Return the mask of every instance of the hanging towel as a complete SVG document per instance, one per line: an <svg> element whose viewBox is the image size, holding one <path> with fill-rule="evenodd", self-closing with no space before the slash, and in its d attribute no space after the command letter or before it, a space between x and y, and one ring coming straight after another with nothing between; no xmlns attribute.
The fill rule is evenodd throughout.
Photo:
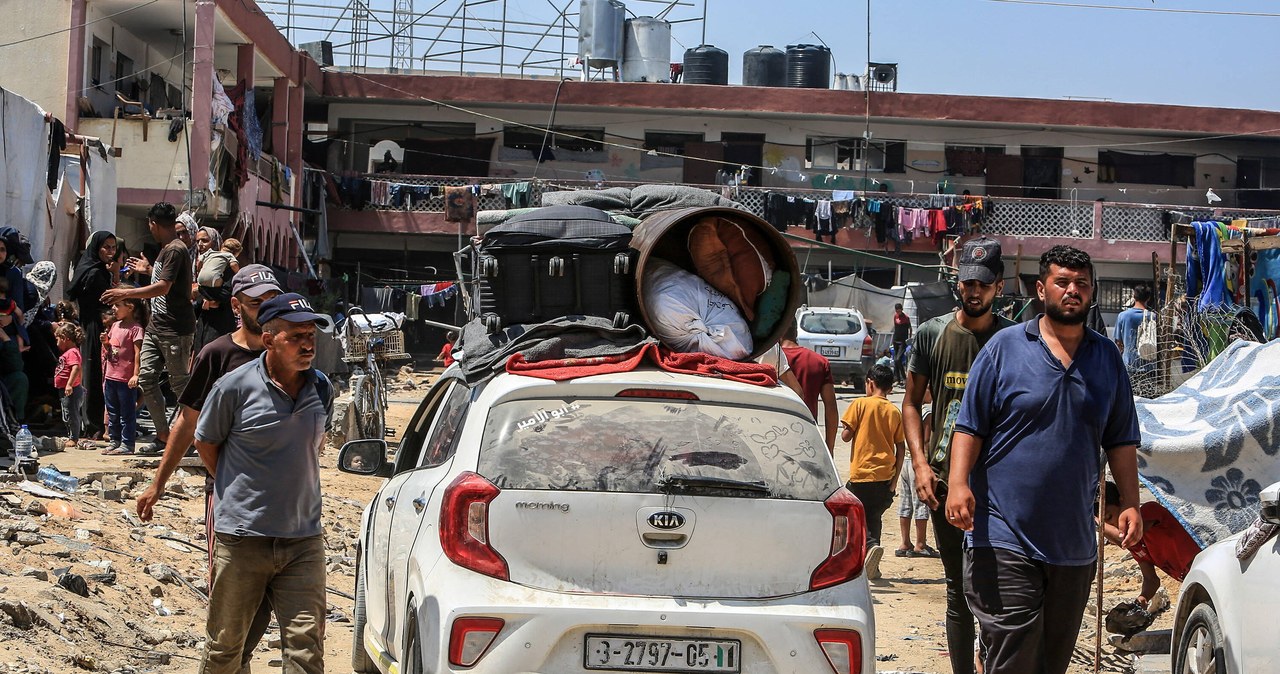
<svg viewBox="0 0 1280 674"><path fill-rule="evenodd" d="M460 222L467 223L474 222L477 208L477 199L474 191L471 186L445 187L445 219L449 222Z"/></svg>

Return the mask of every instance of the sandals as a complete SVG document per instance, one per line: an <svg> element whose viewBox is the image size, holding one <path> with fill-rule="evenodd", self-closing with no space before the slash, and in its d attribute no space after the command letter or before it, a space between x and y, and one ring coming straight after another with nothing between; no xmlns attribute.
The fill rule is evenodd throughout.
<svg viewBox="0 0 1280 674"><path fill-rule="evenodd" d="M941 556L936 550L926 544L922 550L911 550L909 556L921 558L936 558Z"/></svg>
<svg viewBox="0 0 1280 674"><path fill-rule="evenodd" d="M134 450L130 448L122 446L109 448L100 453L103 455L110 456L134 455Z"/></svg>
<svg viewBox="0 0 1280 674"><path fill-rule="evenodd" d="M913 550L912 548L899 548L894 551L894 557L904 558L912 556Z"/></svg>

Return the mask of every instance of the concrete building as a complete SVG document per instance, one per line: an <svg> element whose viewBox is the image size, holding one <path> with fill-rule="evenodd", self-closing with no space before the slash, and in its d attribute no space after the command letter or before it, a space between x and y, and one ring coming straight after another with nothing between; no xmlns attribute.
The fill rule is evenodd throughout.
<svg viewBox="0 0 1280 674"><path fill-rule="evenodd" d="M1280 204L1280 112L1080 101L682 84L591 82L324 68L292 45L253 0L14 0L13 20L0 27L7 62L25 64L0 73L0 84L36 101L83 135L96 136L123 150L118 174L121 231L131 240L142 236L144 210L157 200L191 204L206 220L245 238L254 258L302 270L295 231L304 239L317 235L312 216L278 206L298 207L304 162L348 182L368 176L390 151L396 170L383 178L421 186L537 180L534 191L604 184L683 183L720 187L730 175L742 179L734 197L759 214L768 191L818 199L836 190L864 190L903 205L920 205L937 192L990 197L997 206L982 231L1000 238L1013 261L1009 275L1034 273L1034 259L1050 245L1067 242L1090 251L1108 283L1104 303L1119 304L1127 282L1152 278L1152 256L1170 259L1169 213L1254 215ZM443 218L441 199L416 201L410 209L331 207L327 218L335 271L399 269L402 278L451 278L453 252L468 233ZM920 279L936 273L906 265L939 263L938 242L920 239L893 253L861 231L842 230L836 243L877 257L795 243L809 271L862 272L877 282ZM233 135L213 121L215 80L228 89L250 82L264 134L261 159L249 159L244 184L229 188L217 172ZM185 122L117 115L118 95ZM483 198L481 207L500 208L502 199Z"/></svg>
<svg viewBox="0 0 1280 674"><path fill-rule="evenodd" d="M117 165L118 211L117 229L134 251L146 239L145 210L161 200L193 208L201 220L244 239L259 259L295 268L298 248L290 225L300 220L294 211L258 205L262 202L296 206L295 187L302 168L302 111L306 91L318 96L322 85L321 71L315 62L289 45L263 12L251 2L216 0L137 2L133 0L14 0L7 6L11 20L0 25L0 39L9 68L0 74L0 84L32 100L79 134L98 138L123 152ZM237 142L227 123L214 123L214 81L231 91L241 82L252 88L258 111L270 110L261 155L247 158L243 180L226 181L220 171L236 167Z"/></svg>

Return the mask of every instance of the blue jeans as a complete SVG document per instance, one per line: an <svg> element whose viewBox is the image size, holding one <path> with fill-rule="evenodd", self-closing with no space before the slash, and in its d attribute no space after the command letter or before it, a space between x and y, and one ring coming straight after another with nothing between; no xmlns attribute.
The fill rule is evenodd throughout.
<svg viewBox="0 0 1280 674"><path fill-rule="evenodd" d="M65 389L60 390L60 398L62 419L68 430L68 435L72 441L76 442L80 441L82 410L85 397L85 389L81 386L74 386L71 396L65 395Z"/></svg>
<svg viewBox="0 0 1280 674"><path fill-rule="evenodd" d="M129 387L127 383L105 378L104 398L108 414L108 436L113 444L119 444L132 450L135 446L137 411L139 389Z"/></svg>

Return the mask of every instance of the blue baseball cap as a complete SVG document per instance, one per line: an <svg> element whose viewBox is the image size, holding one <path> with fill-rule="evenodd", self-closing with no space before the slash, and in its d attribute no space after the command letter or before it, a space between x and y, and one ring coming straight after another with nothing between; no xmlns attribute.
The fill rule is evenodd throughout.
<svg viewBox="0 0 1280 674"><path fill-rule="evenodd" d="M262 303L259 309L257 319L260 324L265 324L276 319L281 319L293 323L314 322L318 329L327 332L332 328L332 320L327 316L315 312L309 301L302 295L295 293L284 293Z"/></svg>

